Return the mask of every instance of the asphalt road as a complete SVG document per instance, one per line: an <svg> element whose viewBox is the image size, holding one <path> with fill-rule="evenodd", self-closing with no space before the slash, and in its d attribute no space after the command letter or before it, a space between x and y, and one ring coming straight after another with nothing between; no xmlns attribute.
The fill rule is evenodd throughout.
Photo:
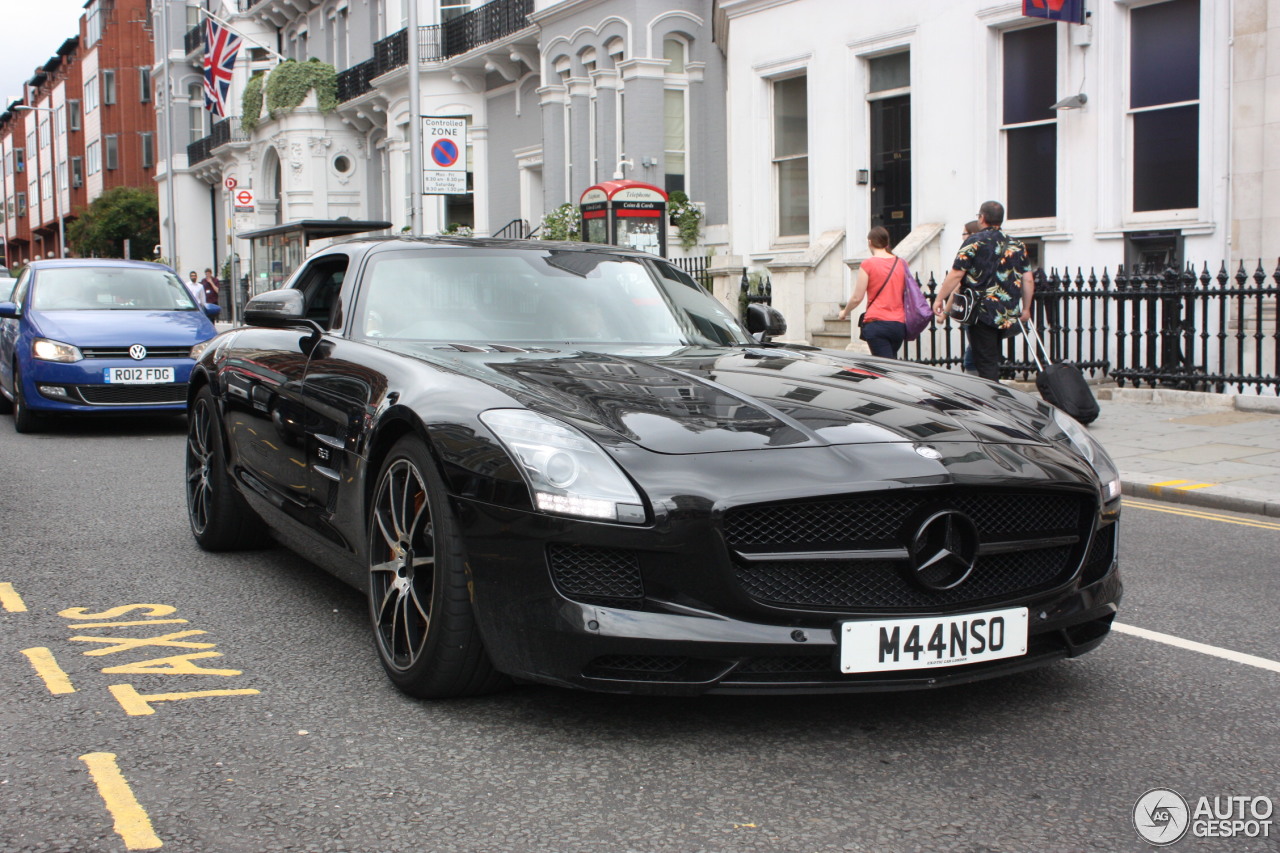
<svg viewBox="0 0 1280 853"><path fill-rule="evenodd" d="M1186 796L1280 796L1280 672L1264 666L1280 660L1274 603L1280 600L1280 525L1272 520L1133 501L1123 520L1124 624L1262 658L1244 663L1138 636L1115 633L1096 653L1031 673L934 692L876 696L662 699L602 696L527 686L484 699L432 704L405 699L384 681L368 636L363 597L283 550L212 556L196 549L187 527L181 473L184 420L63 424L45 435L20 436L0 417L0 851L49 851L253 851L829 851L1146 851L1131 823L1135 800L1150 788L1169 787ZM1274 830L1270 839L1183 839L1173 850L1280 850Z"/></svg>

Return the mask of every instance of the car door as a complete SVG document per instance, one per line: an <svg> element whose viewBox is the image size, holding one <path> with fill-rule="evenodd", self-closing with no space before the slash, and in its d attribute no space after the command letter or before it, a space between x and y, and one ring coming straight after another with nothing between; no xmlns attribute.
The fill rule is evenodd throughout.
<svg viewBox="0 0 1280 853"><path fill-rule="evenodd" d="M308 527L316 527L315 510L310 506L311 494L306 435L306 407L303 401L303 383L307 362L322 336L301 326L284 329L252 328L235 337L232 350L222 363L220 374L227 403L228 430L235 456L233 461L252 489L289 518ZM303 291L306 316L327 331L331 321L334 302L347 262L346 255L327 255L314 259L299 270L289 287Z"/></svg>
<svg viewBox="0 0 1280 853"><path fill-rule="evenodd" d="M15 352L20 334L21 317L15 318L0 319L0 386L6 393L13 394L13 367L15 359ZM17 281L10 294L6 294L4 301L13 301L18 307L20 314L23 310L23 302L28 291L32 273L28 267ZM0 286L8 283L0 281Z"/></svg>

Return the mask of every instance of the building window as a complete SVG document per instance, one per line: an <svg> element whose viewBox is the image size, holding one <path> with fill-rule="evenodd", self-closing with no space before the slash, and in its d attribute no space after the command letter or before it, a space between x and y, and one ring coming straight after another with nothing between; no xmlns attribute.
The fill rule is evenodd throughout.
<svg viewBox="0 0 1280 853"><path fill-rule="evenodd" d="M440 0L439 8L440 12L440 22L443 23L458 17L470 11L472 5L471 0Z"/></svg>
<svg viewBox="0 0 1280 853"><path fill-rule="evenodd" d="M154 146L154 132L140 132L141 144L141 164L143 168L150 168L154 166L155 157Z"/></svg>
<svg viewBox="0 0 1280 853"><path fill-rule="evenodd" d="M1056 216L1057 115L1052 106L1057 99L1057 31L1054 25L1007 31L1002 37L1003 75L1002 133L1004 137L1006 164L1005 194L1008 219L1025 219Z"/></svg>
<svg viewBox="0 0 1280 853"><path fill-rule="evenodd" d="M43 200L50 200L52 197L52 170L42 173L40 180L40 195Z"/></svg>
<svg viewBox="0 0 1280 853"><path fill-rule="evenodd" d="M664 57L667 62L665 74L664 105L664 188L668 193L677 191L688 192L688 81L686 70L688 44L681 39L667 38L664 42Z"/></svg>
<svg viewBox="0 0 1280 853"><path fill-rule="evenodd" d="M42 150L48 147L50 142L50 123L47 117L48 113L41 112L38 122L38 134L39 146Z"/></svg>
<svg viewBox="0 0 1280 853"><path fill-rule="evenodd" d="M1130 13L1130 114L1133 168L1133 208L1135 212L1198 208L1199 152L1200 0L1174 0L1134 9Z"/></svg>
<svg viewBox="0 0 1280 853"><path fill-rule="evenodd" d="M67 103L67 128L72 131L77 131L81 130L81 102L78 100L69 100Z"/></svg>
<svg viewBox="0 0 1280 853"><path fill-rule="evenodd" d="M100 172L101 168L101 155L99 142L96 140L86 145L86 151L87 169L90 176L94 175Z"/></svg>
<svg viewBox="0 0 1280 853"><path fill-rule="evenodd" d="M103 25L103 14L100 2L91 2L85 14L86 22L86 40L85 47L92 47L101 37Z"/></svg>
<svg viewBox="0 0 1280 853"><path fill-rule="evenodd" d="M27 209L27 196L25 192L18 192L16 195L16 216L22 216L26 215Z"/></svg>
<svg viewBox="0 0 1280 853"><path fill-rule="evenodd" d="M13 150L14 156L14 173L22 173L25 169L25 149L21 148L17 148Z"/></svg>
<svg viewBox="0 0 1280 853"><path fill-rule="evenodd" d="M90 114L97 108L98 102L98 83L96 75L92 75L83 83L83 99L84 111L86 115Z"/></svg>
<svg viewBox="0 0 1280 853"><path fill-rule="evenodd" d="M139 75L139 96L140 102L145 103L150 102L152 98L152 90L151 69L148 67L141 67L138 69Z"/></svg>
<svg viewBox="0 0 1280 853"><path fill-rule="evenodd" d="M195 142L203 138L206 134L204 123L206 112L203 107L204 96L202 83L191 83L188 89L189 142Z"/></svg>
<svg viewBox="0 0 1280 853"><path fill-rule="evenodd" d="M798 76L773 82L773 158L777 196L778 232L779 237L807 236L809 232L809 198L807 76Z"/></svg>
<svg viewBox="0 0 1280 853"><path fill-rule="evenodd" d="M118 137L116 134L110 134L105 136L105 165L107 170L114 170L118 168L119 164Z"/></svg>
<svg viewBox="0 0 1280 853"><path fill-rule="evenodd" d="M330 42L330 55L332 63L337 70L345 70L348 66L348 10L345 6L335 11L328 19Z"/></svg>
<svg viewBox="0 0 1280 853"><path fill-rule="evenodd" d="M108 69L101 72L103 91L103 105L112 105L116 103L116 71Z"/></svg>
<svg viewBox="0 0 1280 853"><path fill-rule="evenodd" d="M76 156L71 158L71 187L76 188L83 186L84 180L84 166L82 157Z"/></svg>

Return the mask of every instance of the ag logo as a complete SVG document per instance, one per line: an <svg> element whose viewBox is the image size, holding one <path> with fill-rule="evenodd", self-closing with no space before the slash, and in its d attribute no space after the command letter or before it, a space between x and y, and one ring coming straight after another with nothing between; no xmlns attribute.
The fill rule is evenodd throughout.
<svg viewBox="0 0 1280 853"><path fill-rule="evenodd" d="M1187 803L1183 797L1170 789L1154 788L1142 795L1134 805L1133 820L1135 829L1144 840L1155 846L1168 846L1182 839L1188 830L1190 814Z"/></svg>

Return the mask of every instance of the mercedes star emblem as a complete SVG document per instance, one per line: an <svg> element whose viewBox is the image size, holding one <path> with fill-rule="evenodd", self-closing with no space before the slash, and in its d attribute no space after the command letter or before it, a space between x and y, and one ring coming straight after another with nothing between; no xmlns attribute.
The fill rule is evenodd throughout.
<svg viewBox="0 0 1280 853"><path fill-rule="evenodd" d="M147 354L145 346L138 344L134 344L129 349L129 354L132 359L137 360L141 360L145 358Z"/></svg>
<svg viewBox="0 0 1280 853"><path fill-rule="evenodd" d="M942 453L933 448L926 446L915 446L914 449L917 454L927 459L934 460L940 460L942 457Z"/></svg>
<svg viewBox="0 0 1280 853"><path fill-rule="evenodd" d="M968 516L956 510L944 510L935 513L923 522L911 541L909 549L912 580L929 590L940 591L951 589L964 582L972 572L976 561L979 543L979 535L976 526Z"/></svg>

